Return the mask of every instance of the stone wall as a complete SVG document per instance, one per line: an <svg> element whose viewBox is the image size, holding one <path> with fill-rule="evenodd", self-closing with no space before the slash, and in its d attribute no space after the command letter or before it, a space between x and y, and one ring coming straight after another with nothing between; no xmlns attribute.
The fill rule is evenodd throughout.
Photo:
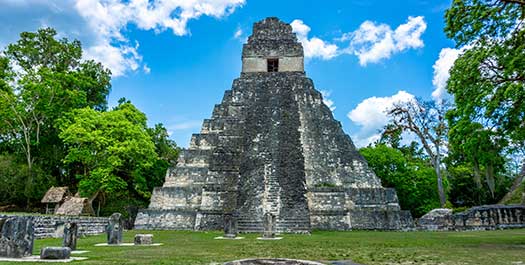
<svg viewBox="0 0 525 265"><path fill-rule="evenodd" d="M485 205L471 208L463 212L453 214L450 209L435 209L420 218L417 222L417 229L431 231L451 231L474 230L489 230L515 228L525 228L525 205Z"/></svg>
<svg viewBox="0 0 525 265"><path fill-rule="evenodd" d="M279 61L278 72L304 72L304 57L276 57ZM249 72L267 72L267 58L242 58L242 72L248 73Z"/></svg>
<svg viewBox="0 0 525 265"><path fill-rule="evenodd" d="M36 215L32 216L34 225L35 239L48 238L58 238L62 237L65 223L70 222L74 222L78 224L78 231L79 235L93 235L105 233L105 229L108 222L108 217L96 217L74 216L50 216ZM0 217L5 217L10 215L0 214Z"/></svg>

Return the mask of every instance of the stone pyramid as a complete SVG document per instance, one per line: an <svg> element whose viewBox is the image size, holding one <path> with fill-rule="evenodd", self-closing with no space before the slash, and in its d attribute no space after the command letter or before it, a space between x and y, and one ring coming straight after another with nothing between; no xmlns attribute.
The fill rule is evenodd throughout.
<svg viewBox="0 0 525 265"><path fill-rule="evenodd" d="M275 215L277 232L305 233L315 229L347 230L354 229L372 229L393 230L402 229L413 222L408 211L401 211L395 190L382 187L380 179L368 168L367 163L357 150L349 136L344 133L340 123L334 119L331 111L323 102L321 93L314 88L313 81L305 75L303 49L289 25L276 18L267 18L254 24L253 31L242 51L242 74L233 82L232 89L225 92L222 102L214 107L211 118L204 120L200 133L193 135L188 149L182 151L177 166L168 171L163 187L155 188L148 209L140 210L135 222L135 229L163 229L198 230L223 229L223 214L232 214L236 217L238 230L242 232L261 232L263 228L263 217L267 212Z"/></svg>

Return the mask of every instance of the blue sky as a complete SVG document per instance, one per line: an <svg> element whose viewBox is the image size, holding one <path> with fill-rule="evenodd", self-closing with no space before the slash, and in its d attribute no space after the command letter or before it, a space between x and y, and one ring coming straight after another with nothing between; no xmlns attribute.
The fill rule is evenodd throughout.
<svg viewBox="0 0 525 265"><path fill-rule="evenodd" d="M121 96L129 99L148 116L150 124L163 123L171 133L171 137L181 146L187 146L191 134L199 131L203 119L208 118L215 104L219 103L225 90L231 88L232 80L240 75L242 43L249 34L253 23L269 16L276 16L285 22L292 23L307 52L306 73L313 80L317 89L323 91L336 119L342 122L344 129L360 147L377 138L377 132L388 120L384 112L393 102L407 100L413 97L436 99L445 97L443 90L450 66L460 52L443 32L445 11L451 0L416 1L356 0L324 1L226 0L185 0L163 1L131 0L71 0L55 1L33 0L0 0L0 48L16 40L20 31L33 31L43 26L55 27L61 36L82 41L86 57L100 60L114 72L113 87L108 101L113 107Z"/></svg>

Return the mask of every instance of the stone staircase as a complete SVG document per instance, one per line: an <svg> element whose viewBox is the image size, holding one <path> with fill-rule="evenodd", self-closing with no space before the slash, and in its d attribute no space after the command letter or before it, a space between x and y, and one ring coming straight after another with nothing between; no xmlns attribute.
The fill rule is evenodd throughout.
<svg viewBox="0 0 525 265"><path fill-rule="evenodd" d="M242 233L262 233L264 229L263 228L263 223L261 218L260 213L252 212L247 212L245 213L241 213L237 220L237 227L239 232Z"/></svg>

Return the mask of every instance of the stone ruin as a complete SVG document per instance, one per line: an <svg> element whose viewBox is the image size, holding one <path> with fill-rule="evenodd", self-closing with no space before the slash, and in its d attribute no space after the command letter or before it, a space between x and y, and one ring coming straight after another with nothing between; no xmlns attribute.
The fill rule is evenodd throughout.
<svg viewBox="0 0 525 265"><path fill-rule="evenodd" d="M269 212L264 215L264 220L263 225L264 229L262 237L266 239L271 239L275 237L275 232L276 216Z"/></svg>
<svg viewBox="0 0 525 265"><path fill-rule="evenodd" d="M72 250L76 250L77 241L78 237L78 226L75 222L70 222L65 224L64 231L63 243L62 246L70 248Z"/></svg>
<svg viewBox="0 0 525 265"><path fill-rule="evenodd" d="M134 238L134 245L152 245L153 243L153 234L136 234Z"/></svg>
<svg viewBox="0 0 525 265"><path fill-rule="evenodd" d="M114 213L110 216L109 221L106 229L107 233L107 244L110 245L118 245L122 243L123 225L123 219L121 214L119 213Z"/></svg>
<svg viewBox="0 0 525 265"><path fill-rule="evenodd" d="M224 238L228 238L232 239L237 237L237 229L236 218L233 214L227 213L228 214L224 214Z"/></svg>
<svg viewBox="0 0 525 265"><path fill-rule="evenodd" d="M41 249L40 255L40 259L45 260L65 260L70 258L71 256L71 249L68 247L45 247Z"/></svg>
<svg viewBox="0 0 525 265"><path fill-rule="evenodd" d="M154 189L149 208L140 210L135 221L135 229L219 230L224 227L224 214L236 214L238 232L263 232L264 214L269 213L275 216L275 232L307 233L314 229L346 230L362 229L400 230L413 225L409 211L401 211L395 190L382 187L380 180L369 167L328 107L324 103L320 92L315 89L313 82L304 72L304 57L303 48L290 26L276 18L268 18L254 24L253 31L242 51L242 73L233 83L231 90L225 92L222 102L214 107L211 118L204 120L200 133L193 134L189 148L182 151L176 167L168 170L164 185Z"/></svg>
<svg viewBox="0 0 525 265"><path fill-rule="evenodd" d="M32 255L34 240L34 232L33 221L31 217L5 217L0 219L0 257L15 258L20 258L30 256Z"/></svg>
<svg viewBox="0 0 525 265"><path fill-rule="evenodd" d="M525 205L484 205L470 208L464 212L454 213L449 209L434 209L417 220L417 229L431 231L452 231L475 230L489 230L515 228L525 228Z"/></svg>

